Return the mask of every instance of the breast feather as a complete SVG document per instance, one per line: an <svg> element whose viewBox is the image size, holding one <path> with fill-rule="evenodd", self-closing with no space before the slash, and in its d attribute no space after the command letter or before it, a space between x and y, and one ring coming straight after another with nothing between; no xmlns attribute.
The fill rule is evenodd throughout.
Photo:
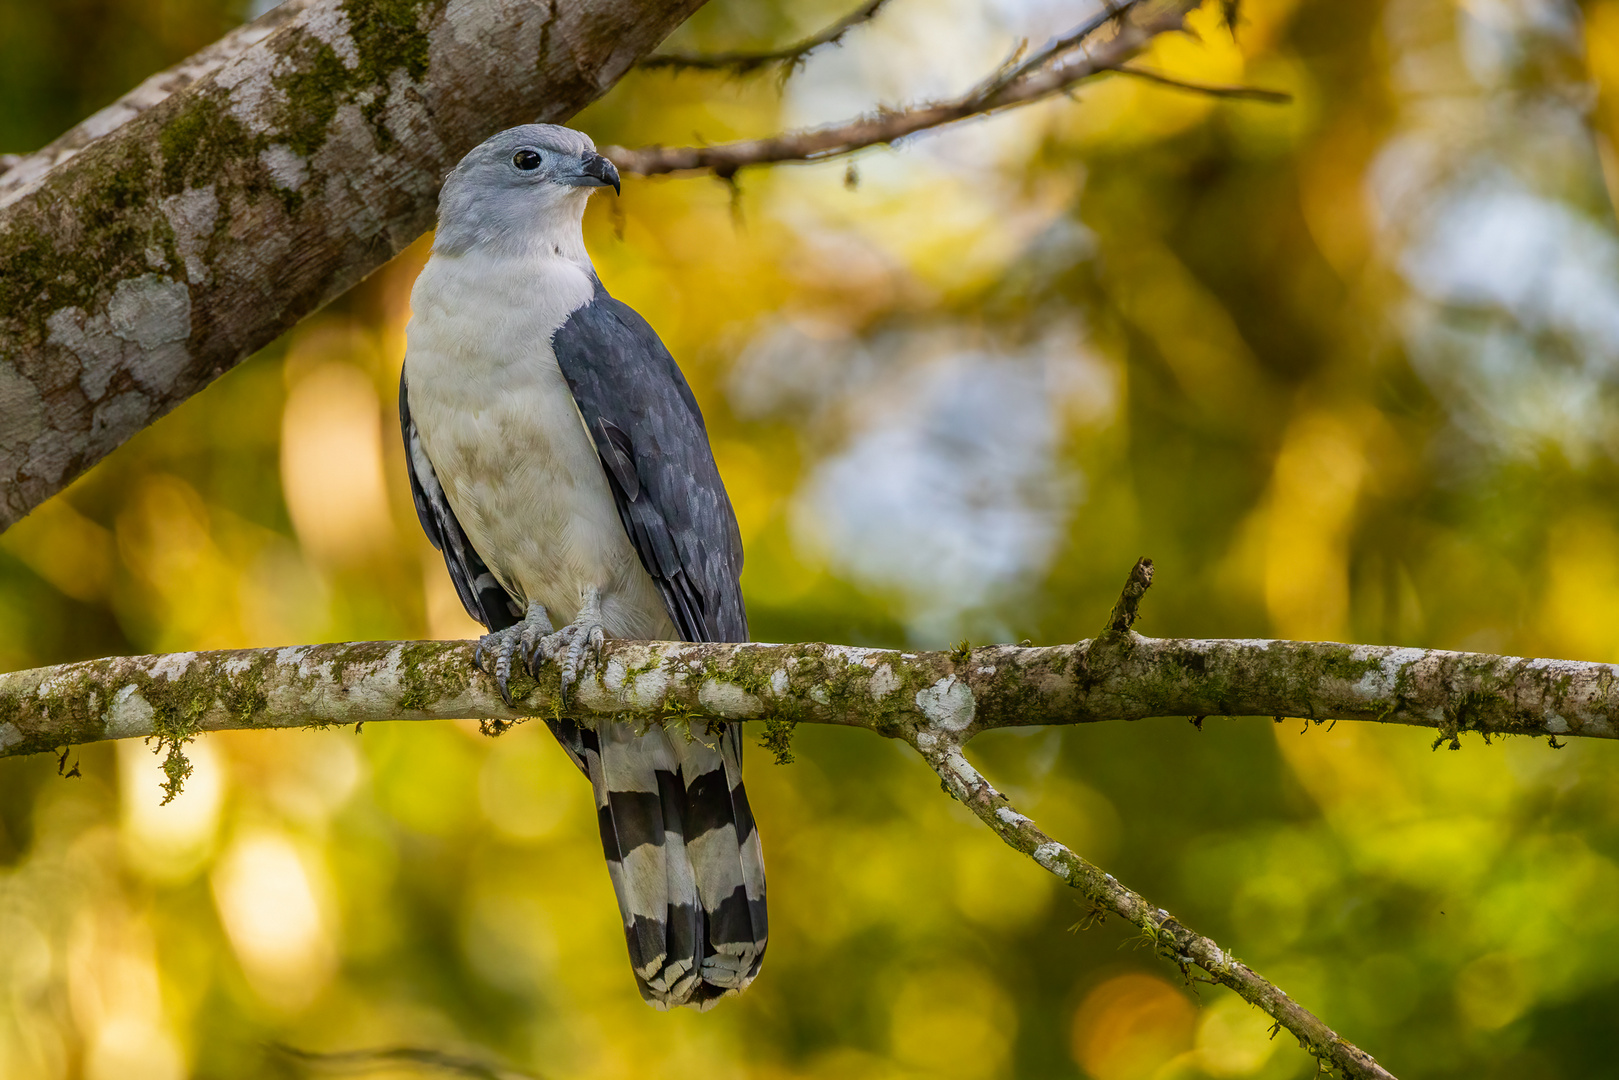
<svg viewBox="0 0 1619 1080"><path fill-rule="evenodd" d="M551 348L551 337L570 312L589 299L595 284L573 264L493 268L477 253L430 260L414 290L406 360L413 412L427 455L468 538L504 587L523 602L537 600L561 617L571 619L588 584L600 589L610 634L628 637L671 637L674 632L662 600L625 533L593 444ZM512 288L512 280L527 276L528 288ZM503 284L485 288L491 277Z"/></svg>

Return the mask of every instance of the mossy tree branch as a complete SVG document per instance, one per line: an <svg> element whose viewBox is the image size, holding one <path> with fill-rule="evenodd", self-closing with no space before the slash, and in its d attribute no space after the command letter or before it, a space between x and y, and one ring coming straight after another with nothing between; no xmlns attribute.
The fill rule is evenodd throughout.
<svg viewBox="0 0 1619 1080"><path fill-rule="evenodd" d="M0 530L10 525L139 430L371 272L430 227L440 178L468 148L500 127L535 119L562 121L609 88L704 0L478 0L288 0L258 20L157 76L33 154L0 156ZM746 165L835 157L959 119L1037 101L1122 64L1158 35L1178 28L1195 0L1112 0L1098 16L1032 54L1013 58L959 99L859 118L843 125L717 147L607 149L625 173L706 170L727 178ZM836 42L883 7L872 0L813 38L776 53L718 59L722 66L800 62L811 48ZM1191 88L1230 96L1243 88Z"/></svg>
<svg viewBox="0 0 1619 1080"><path fill-rule="evenodd" d="M174 66L145 79L137 87L33 153L0 155L0 208L10 203L15 195L85 147L192 84L212 74L303 14L314 0L283 0L261 17L231 31L217 41Z"/></svg>
<svg viewBox="0 0 1619 1080"><path fill-rule="evenodd" d="M868 728L884 736L909 740L918 732L941 726L963 741L998 728L1136 720L1161 716L1290 716L1314 721L1355 720L1434 728L1440 743L1455 743L1463 734L1609 738L1619 737L1619 665L1396 647L1268 640L1154 639L1126 631L1075 644L1044 647L989 645L962 652L906 652L823 644L711 644L611 641L565 705L570 716L645 722L680 720L758 720L774 724L816 723ZM472 642L362 642L101 659L0 675L0 756L35 753L68 744L205 731L479 717L506 720L548 715L561 708L555 674L513 677L514 705L506 706L488 675L472 665Z"/></svg>
<svg viewBox="0 0 1619 1080"><path fill-rule="evenodd" d="M152 81L41 152L15 161L0 176L0 529L10 524L137 431L364 277L430 228L441 178L468 149L502 127L538 119L561 122L601 95L702 3L698 0L478 0L297 0Z"/></svg>

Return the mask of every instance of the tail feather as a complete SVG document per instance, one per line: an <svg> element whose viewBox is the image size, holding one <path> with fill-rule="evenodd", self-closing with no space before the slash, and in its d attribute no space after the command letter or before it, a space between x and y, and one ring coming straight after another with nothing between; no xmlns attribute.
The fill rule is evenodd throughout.
<svg viewBox="0 0 1619 1080"><path fill-rule="evenodd" d="M638 736L629 724L603 723L598 730L563 719L548 722L570 756L593 783L604 852L624 923L631 962L642 997L658 1009L688 1004L701 1010L745 988L757 974L768 941L762 851L741 779L740 727L731 724L712 735L693 736L654 728Z"/></svg>
<svg viewBox="0 0 1619 1080"><path fill-rule="evenodd" d="M731 724L719 732L687 741L676 736L675 747L687 793L686 843L706 918L708 950L703 961L703 981L721 992L740 992L757 972L767 938L764 903L764 881L761 849L740 777L740 727Z"/></svg>

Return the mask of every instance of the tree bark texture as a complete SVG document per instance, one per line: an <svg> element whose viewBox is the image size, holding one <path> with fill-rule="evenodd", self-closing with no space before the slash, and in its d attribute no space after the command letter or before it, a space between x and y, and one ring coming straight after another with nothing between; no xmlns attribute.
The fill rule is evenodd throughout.
<svg viewBox="0 0 1619 1080"><path fill-rule="evenodd" d="M161 77L0 176L0 529L4 529L146 425L371 272L431 227L440 180L465 152L496 130L526 121L563 121L603 93L701 4L700 0L300 0L291 12L276 11Z"/></svg>
<svg viewBox="0 0 1619 1080"><path fill-rule="evenodd" d="M904 652L820 644L711 644L609 641L601 662L590 662L564 705L553 668L512 678L515 705L506 705L489 675L472 664L472 642L368 642L101 659L0 675L0 756L40 752L65 745L128 737L188 737L200 731L475 717L509 719L557 714L645 722L763 721L783 753L792 724L803 722L862 727L909 742L925 731L942 732L958 743L994 728L1132 720L1155 716L1258 715L1385 722L1434 728L1446 742L1468 733L1614 738L1619 732L1619 666L1385 646L1261 640L1152 639L1120 631L1077 644L1049 647L987 646L964 652Z"/></svg>
<svg viewBox="0 0 1619 1080"><path fill-rule="evenodd" d="M22 155L0 155L0 209L4 208L51 169L65 161L96 140L197 81L208 76L301 15L314 0L284 0L260 18L239 27L178 64L148 78L112 104L98 111L37 151Z"/></svg>

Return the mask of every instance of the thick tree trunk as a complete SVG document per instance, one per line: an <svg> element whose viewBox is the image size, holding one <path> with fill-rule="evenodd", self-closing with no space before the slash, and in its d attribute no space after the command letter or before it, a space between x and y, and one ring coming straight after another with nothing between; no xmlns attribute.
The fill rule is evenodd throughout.
<svg viewBox="0 0 1619 1080"><path fill-rule="evenodd" d="M298 0L301 10L271 12L272 32L241 31L144 87L38 155L22 159L0 178L0 529L7 527L126 439L374 270L431 226L440 179L469 148L502 127L537 120L561 122L602 94L703 2L691 0Z"/></svg>

